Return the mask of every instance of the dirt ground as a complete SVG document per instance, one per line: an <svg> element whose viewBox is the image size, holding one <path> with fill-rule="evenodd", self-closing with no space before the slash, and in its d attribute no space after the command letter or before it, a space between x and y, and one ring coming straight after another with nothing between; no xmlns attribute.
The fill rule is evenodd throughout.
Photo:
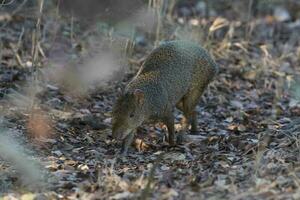
<svg viewBox="0 0 300 200"><path fill-rule="evenodd" d="M300 44L300 4L298 0L278 1L239 1L235 0L209 1L185 0L174 4L170 1L144 1L140 6L122 5L127 12L122 12L107 0L100 6L105 14L97 15L97 9L87 9L94 5L92 0L85 4L76 1L58 4L59 1L17 1L0 1L0 135L0 199L176 199L300 199ZM146 56L161 41L176 39L192 40L206 48L220 66L219 73L207 89L197 107L199 132L195 134L188 133L186 143L170 148L165 140L167 131L163 124L145 124L138 129L134 143L125 157L119 157L120 143L111 139L111 109L120 92L136 73ZM176 129L180 129L181 112L175 111Z"/></svg>

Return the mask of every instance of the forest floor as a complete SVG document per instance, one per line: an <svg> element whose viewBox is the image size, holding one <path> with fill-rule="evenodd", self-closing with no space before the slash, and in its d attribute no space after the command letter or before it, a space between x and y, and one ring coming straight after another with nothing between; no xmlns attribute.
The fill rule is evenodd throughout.
<svg viewBox="0 0 300 200"><path fill-rule="evenodd" d="M0 105L1 112L0 161L0 199L144 199L148 197L152 199L300 199L300 78L300 19L285 20L275 15L259 15L242 22L231 12L207 19L193 16L183 18L178 15L162 20L154 35L137 30L134 47L128 40L121 39L103 24L94 29L82 27L79 22L45 12L39 26L39 18L19 10L13 15L9 12L0 12ZM187 143L170 148L165 141L166 127L162 124L146 124L138 129L136 139L127 156L116 159L120 144L111 139L111 111L118 94L118 90L126 85L136 73L142 60L154 48L155 42L169 39L190 39L199 43L209 51L220 66L220 70L214 81L210 84L197 108L199 133L195 135L187 134ZM121 45L126 46L126 54L111 55L105 48ZM176 127L180 128L181 114L176 110ZM112 79L107 80L111 73L119 70L123 72ZM99 71L95 69L95 65L105 67ZM101 80L95 88L91 82ZM81 68L83 62L92 68ZM117 62L122 68L115 67ZM187 12L190 8L181 8ZM97 59L91 63L96 54Z"/></svg>

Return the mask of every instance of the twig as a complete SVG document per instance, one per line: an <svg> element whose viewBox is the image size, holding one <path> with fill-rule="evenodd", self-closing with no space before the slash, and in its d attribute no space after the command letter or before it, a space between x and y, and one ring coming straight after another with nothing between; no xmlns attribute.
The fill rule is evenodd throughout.
<svg viewBox="0 0 300 200"><path fill-rule="evenodd" d="M23 67L25 67L25 66L19 54L18 53L18 49L14 49L16 48L10 43L9 45L14 54L15 57L18 64L19 65Z"/></svg>
<svg viewBox="0 0 300 200"><path fill-rule="evenodd" d="M73 12L71 17L70 32L70 37L71 43L74 42L74 19Z"/></svg>
<svg viewBox="0 0 300 200"><path fill-rule="evenodd" d="M245 36L246 40L248 41L251 35L251 22L250 22L252 18L252 9L254 1L255 0L250 0L248 6L248 10L247 23L246 27Z"/></svg>
<svg viewBox="0 0 300 200"><path fill-rule="evenodd" d="M40 0L39 3L39 13L36 25L35 30L33 33L32 54L32 62L33 66L36 66L36 63L39 50L38 46L39 46L40 33L41 27L42 14L43 12L44 0Z"/></svg>
<svg viewBox="0 0 300 200"><path fill-rule="evenodd" d="M39 53L44 57L42 58L46 58L46 57L45 53L40 44L41 44L39 41L38 46Z"/></svg>
<svg viewBox="0 0 300 200"><path fill-rule="evenodd" d="M2 3L1 1L0 8L2 6L6 6L11 4L16 0L12 0L7 3L6 4L6 0L2 0Z"/></svg>
<svg viewBox="0 0 300 200"><path fill-rule="evenodd" d="M163 157L163 153L161 153L157 158L154 163L152 168L151 169L149 173L147 185L146 186L142 192L142 193L139 199L142 200L148 199L151 193L152 187L151 189L151 185L154 180L155 171L158 166L159 162L161 161Z"/></svg>
<svg viewBox="0 0 300 200"><path fill-rule="evenodd" d="M209 17L210 13L210 4L209 0L205 0L206 7L205 8L205 16L206 20L210 20L209 19L210 15Z"/></svg>
<svg viewBox="0 0 300 200"><path fill-rule="evenodd" d="M13 16L20 11L27 2L29 0L24 0L10 15ZM9 23L7 22L3 24L0 28L0 30L1 30L6 27L6 25Z"/></svg>
<svg viewBox="0 0 300 200"><path fill-rule="evenodd" d="M16 48L10 43L9 45L14 54L15 57L18 64L19 65L23 67L25 67L25 65L20 56L18 52L21 45L21 43L24 33L24 28L22 28L22 30L18 39L17 48Z"/></svg>
<svg viewBox="0 0 300 200"><path fill-rule="evenodd" d="M56 43L56 40L58 31L57 28L54 32L52 40L50 37L51 41L50 44L51 44L49 48L47 49L51 52L53 48L55 43ZM58 1L57 4L56 9L56 13L54 23L57 24L58 24L59 18L60 16L59 11L60 1Z"/></svg>
<svg viewBox="0 0 300 200"><path fill-rule="evenodd" d="M169 4L168 5L168 9L167 7L168 14L167 12L166 16L170 21L172 21L172 14L176 4L176 1L175 0L171 0Z"/></svg>
<svg viewBox="0 0 300 200"><path fill-rule="evenodd" d="M162 22L161 23L162 17L162 7L163 1L159 0L157 0L153 2L153 8L155 9L154 11L157 17L157 21L156 34L155 46L158 46L160 39L161 30Z"/></svg>
<svg viewBox="0 0 300 200"><path fill-rule="evenodd" d="M38 80L36 73L34 75L33 72L34 68L36 68L37 64L38 53L41 52L40 43L39 44L41 29L41 25L43 9L44 4L44 0L39 0L39 12L35 28L32 35L32 65L31 69L32 77L32 84L34 88L34 89L32 90L37 91L37 88L36 88ZM35 104L35 92L32 92L31 97L32 102L31 103L30 108L33 109Z"/></svg>
<svg viewBox="0 0 300 200"><path fill-rule="evenodd" d="M22 27L22 30L18 39L18 42L17 47L20 48L23 36L25 31L24 27Z"/></svg>

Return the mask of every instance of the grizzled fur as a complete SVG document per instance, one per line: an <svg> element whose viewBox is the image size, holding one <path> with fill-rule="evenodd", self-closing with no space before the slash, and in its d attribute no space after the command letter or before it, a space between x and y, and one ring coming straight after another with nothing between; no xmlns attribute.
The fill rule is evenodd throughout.
<svg viewBox="0 0 300 200"><path fill-rule="evenodd" d="M185 117L184 124L185 130L191 123L192 131L196 131L197 125L196 113L194 110L204 90L217 72L217 65L206 51L199 46L191 42L183 41L166 42L152 51L145 61L138 73L127 86L122 96L117 101L113 110L113 116L112 127L113 137L124 140L123 145L123 151L126 152L128 147L132 141L135 129L145 121L160 121L166 124L169 134L169 144L174 145L174 121L173 110L175 106L182 111Z"/></svg>

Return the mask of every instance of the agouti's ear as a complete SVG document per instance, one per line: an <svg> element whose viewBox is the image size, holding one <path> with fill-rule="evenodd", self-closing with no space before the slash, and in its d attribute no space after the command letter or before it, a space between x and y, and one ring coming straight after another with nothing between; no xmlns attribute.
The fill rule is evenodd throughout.
<svg viewBox="0 0 300 200"><path fill-rule="evenodd" d="M142 90L138 89L137 88L134 92L134 96L137 101L139 104L140 105L142 105L144 102L144 92Z"/></svg>

